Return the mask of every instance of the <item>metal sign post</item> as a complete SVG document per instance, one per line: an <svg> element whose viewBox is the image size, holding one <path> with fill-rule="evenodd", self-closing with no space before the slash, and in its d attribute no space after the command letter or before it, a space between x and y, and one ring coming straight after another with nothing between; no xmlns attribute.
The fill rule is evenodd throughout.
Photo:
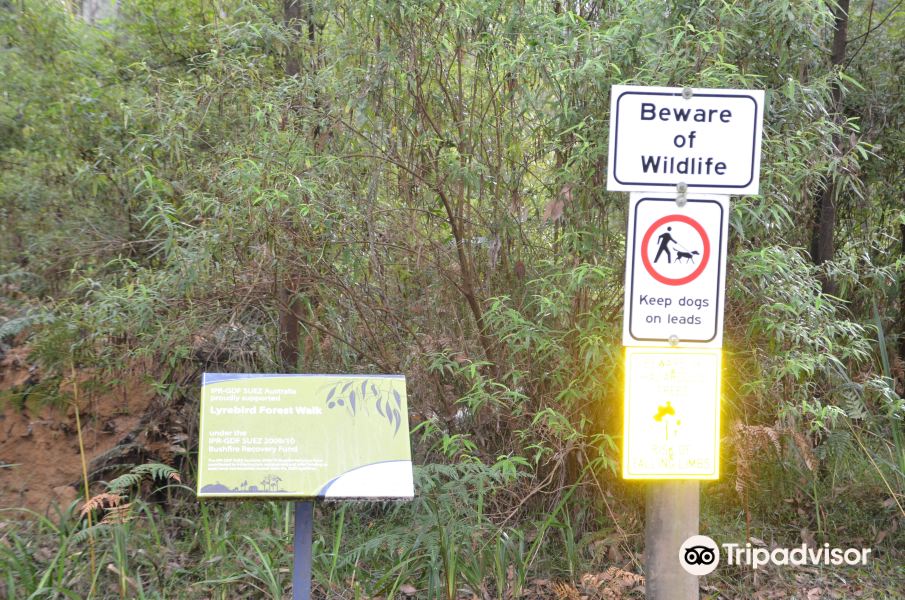
<svg viewBox="0 0 905 600"><path fill-rule="evenodd" d="M293 594L293 600L311 600L312 586L312 550L313 528L313 501L295 502L295 515L293 548L294 552L292 584Z"/></svg>

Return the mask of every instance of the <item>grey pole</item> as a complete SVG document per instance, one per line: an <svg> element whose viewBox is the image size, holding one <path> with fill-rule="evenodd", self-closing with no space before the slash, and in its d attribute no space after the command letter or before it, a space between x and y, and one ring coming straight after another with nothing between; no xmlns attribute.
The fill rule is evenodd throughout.
<svg viewBox="0 0 905 600"><path fill-rule="evenodd" d="M699 524L699 481L666 480L648 483L646 503L645 542L644 552L646 583L646 599L651 600L699 600L698 577L686 572L679 562L679 548L688 537L698 534Z"/></svg>
<svg viewBox="0 0 905 600"><path fill-rule="evenodd" d="M312 576L312 549L313 527L313 502L309 501L295 502L294 542L293 547L294 551L292 584L293 592L293 600L311 600Z"/></svg>

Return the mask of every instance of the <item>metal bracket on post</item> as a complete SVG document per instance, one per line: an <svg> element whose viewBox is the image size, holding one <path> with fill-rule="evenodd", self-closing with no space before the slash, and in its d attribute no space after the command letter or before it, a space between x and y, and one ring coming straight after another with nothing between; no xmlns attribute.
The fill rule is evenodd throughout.
<svg viewBox="0 0 905 600"><path fill-rule="evenodd" d="M677 191L676 204L680 207L684 207L687 203L687 194L688 188L687 183L683 182L677 183ZM691 87L685 86L682 91L682 97L686 100L693 98L693 91Z"/></svg>
<svg viewBox="0 0 905 600"><path fill-rule="evenodd" d="M679 182L676 189L677 195L675 201L680 208L685 206L687 202L688 185L684 182Z"/></svg>

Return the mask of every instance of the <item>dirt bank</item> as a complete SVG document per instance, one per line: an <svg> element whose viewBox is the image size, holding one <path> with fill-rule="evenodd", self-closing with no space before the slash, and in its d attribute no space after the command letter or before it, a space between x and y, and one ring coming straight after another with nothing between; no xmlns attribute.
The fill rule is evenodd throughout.
<svg viewBox="0 0 905 600"><path fill-rule="evenodd" d="M59 384L59 397L50 403L44 394L38 399L30 398L29 390L42 381L43 373L29 358L27 346L20 346L7 351L0 361L0 508L26 508L42 514L55 514L52 508L55 503L65 507L84 491L71 485L81 480L82 465L77 432L72 380L64 377ZM86 459L89 465L112 450L137 427L154 398L153 390L137 375L128 378L121 384L99 386L102 392L91 382L98 379L97 374L82 372L77 375L79 382L79 409ZM10 513L4 513L1 518L11 518Z"/></svg>

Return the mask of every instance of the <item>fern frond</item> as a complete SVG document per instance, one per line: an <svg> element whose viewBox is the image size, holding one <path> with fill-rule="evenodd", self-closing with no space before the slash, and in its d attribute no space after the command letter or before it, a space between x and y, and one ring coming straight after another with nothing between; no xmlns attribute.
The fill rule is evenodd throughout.
<svg viewBox="0 0 905 600"><path fill-rule="evenodd" d="M775 428L759 425L753 426L737 423L734 428L733 435L736 454L736 478L735 487L740 496L744 496L747 489L754 481L753 465L757 457L765 450L772 446L779 455L782 449L779 431Z"/></svg>
<svg viewBox="0 0 905 600"><path fill-rule="evenodd" d="M813 471L818 467L818 460L810 441L800 432L792 430L790 433L793 440L800 453L805 464L809 471Z"/></svg>
<svg viewBox="0 0 905 600"><path fill-rule="evenodd" d="M557 600L581 600L581 595L577 589L570 583L560 582L554 582L552 586L553 591Z"/></svg>
<svg viewBox="0 0 905 600"><path fill-rule="evenodd" d="M129 521L133 518L132 511L132 503L130 502L118 506L110 507L100 523L107 524L123 524Z"/></svg>
<svg viewBox="0 0 905 600"><path fill-rule="evenodd" d="M111 532L110 524L102 522L81 530L72 535L69 542L74 545L80 544L90 537L95 538L99 538L107 536Z"/></svg>
<svg viewBox="0 0 905 600"><path fill-rule="evenodd" d="M139 484L143 479L147 477L153 480L159 480L163 481L172 480L181 482L178 470L162 463L148 463L133 467L129 472L115 479L108 484L108 489L112 492L121 492Z"/></svg>
<svg viewBox="0 0 905 600"><path fill-rule="evenodd" d="M142 476L149 475L152 479L165 481L169 479L181 482L178 470L165 464L159 463L148 463L134 467L131 472Z"/></svg>
<svg viewBox="0 0 905 600"><path fill-rule="evenodd" d="M139 484L143 478L143 475L138 473L136 473L134 469L130 472L122 475L108 483L108 489L114 493L128 490L130 488Z"/></svg>
<svg viewBox="0 0 905 600"><path fill-rule="evenodd" d="M83 517L93 510L104 508L111 508L117 506L123 499L121 495L114 493L105 492L94 496L89 499L82 508L80 512Z"/></svg>
<svg viewBox="0 0 905 600"><path fill-rule="evenodd" d="M581 576L581 584L582 590L589 598L611 600L626 597L632 588L643 586L646 582L644 577L614 566L610 566L603 573L587 573Z"/></svg>

